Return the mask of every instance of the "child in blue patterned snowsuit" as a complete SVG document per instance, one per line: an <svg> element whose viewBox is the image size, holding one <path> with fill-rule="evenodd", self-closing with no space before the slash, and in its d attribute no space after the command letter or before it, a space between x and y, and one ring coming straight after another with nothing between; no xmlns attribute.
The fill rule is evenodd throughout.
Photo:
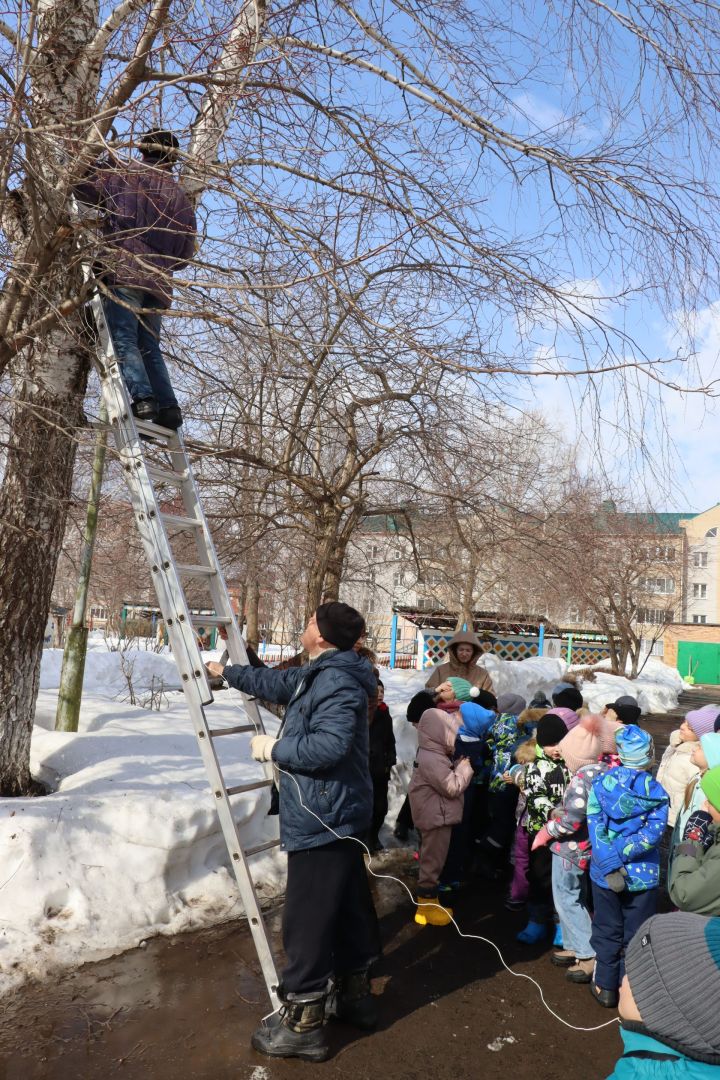
<svg viewBox="0 0 720 1080"><path fill-rule="evenodd" d="M618 1000L618 990L624 974L624 952L630 940L642 922L654 914L657 904L660 859L659 844L668 821L669 797L649 772L655 760L652 737L636 725L631 724L620 729L616 735L617 752L623 764L608 771L594 782L588 801L587 818L592 851L590 870L594 907L594 915L591 943L597 957L594 977L591 989L597 1001L605 1007L616 1008Z"/></svg>

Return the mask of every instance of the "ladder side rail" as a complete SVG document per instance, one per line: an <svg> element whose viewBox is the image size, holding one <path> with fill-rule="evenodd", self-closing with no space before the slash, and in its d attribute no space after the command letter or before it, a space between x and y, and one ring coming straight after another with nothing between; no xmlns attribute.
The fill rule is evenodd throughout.
<svg viewBox="0 0 720 1080"><path fill-rule="evenodd" d="M230 859L231 866L245 910L267 988L274 1008L278 1008L280 1003L277 993L279 980L267 929L254 887L250 869L240 837L238 827L228 795L222 771L210 733L204 708L196 695L197 686L190 693L189 706L201 755L216 806L218 816Z"/></svg>
<svg viewBox="0 0 720 1080"><path fill-rule="evenodd" d="M267 930L255 889L220 763L211 737L204 706L201 680L191 677L186 680L181 669L187 704L208 781L215 803L233 874L241 897L267 989L274 1008L280 1005L277 993L279 981ZM184 633L190 633L198 671L204 671L197 639L177 571L173 553L167 544L169 567L152 575L161 609L168 625L168 631L177 663L185 641L180 629L179 615L184 614ZM138 468L136 478L140 483L129 482L131 494L139 504L138 527L149 556L154 558L157 550L157 538L164 530L158 507L154 517L149 517L145 510L145 502L138 498L146 483L156 508L157 500L144 468ZM272 778L272 767L267 763L262 770L266 778ZM254 700L250 703L259 718L259 729L263 730L257 705ZM168 618L168 612L176 616Z"/></svg>
<svg viewBox="0 0 720 1080"><path fill-rule="evenodd" d="M226 626L227 638L226 646L231 663L249 667L249 660L245 644L240 631L205 514L199 496L191 466L188 460L188 479L182 488L183 501L187 515L196 519L202 525L196 536L198 551L203 553L208 563L218 572L208 581L208 588L217 614L228 617L232 621ZM255 699L243 692L242 696L246 711L260 733L266 733L260 710Z"/></svg>
<svg viewBox="0 0 720 1080"><path fill-rule="evenodd" d="M213 701L202 661L199 646L153 485L150 480L127 393L106 321L101 299L96 290L89 303L94 315L100 347L97 351L104 399L113 419L112 430L125 475L140 535L153 572L153 581L159 604L167 625L176 663L183 678L186 701L205 769L215 801L221 828L273 1008L281 1006L277 992L279 981L267 931L218 758L211 737L204 706ZM218 614L229 616L228 647L234 662L248 663L247 654L240 634L182 442L179 435L172 460L178 452L187 478L181 485L184 504L202 525L207 562L217 573L210 579L211 593ZM264 731L257 703L250 698L245 705L259 731ZM94 280L91 268L83 263L85 281ZM263 772L271 772L271 766L266 765ZM183 673L180 658L187 668Z"/></svg>
<svg viewBox="0 0 720 1080"><path fill-rule="evenodd" d="M112 429L129 491L138 529L149 563L153 582L184 687L193 682L200 684L203 703L211 703L213 699L186 599L180 583L173 553L161 517L155 491L148 476L141 449L135 446L132 437L128 438L128 422L117 418L113 424Z"/></svg>

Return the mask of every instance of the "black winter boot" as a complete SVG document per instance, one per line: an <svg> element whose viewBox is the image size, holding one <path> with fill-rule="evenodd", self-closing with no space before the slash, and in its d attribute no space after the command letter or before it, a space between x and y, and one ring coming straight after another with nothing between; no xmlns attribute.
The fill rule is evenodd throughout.
<svg viewBox="0 0 720 1080"><path fill-rule="evenodd" d="M143 398L136 401L132 402L132 411L135 417L144 421L155 422L158 414L158 407L155 398Z"/></svg>
<svg viewBox="0 0 720 1080"><path fill-rule="evenodd" d="M376 1002L371 992L369 972L367 968L337 977L334 998L328 1014L334 1019L365 1030L372 1030L377 1026L378 1018Z"/></svg>
<svg viewBox="0 0 720 1080"><path fill-rule="evenodd" d="M183 421L181 410L178 405L160 408L158 413L156 422L160 426L172 430L176 430L182 425Z"/></svg>
<svg viewBox="0 0 720 1080"><path fill-rule="evenodd" d="M289 994L281 996L282 1008L252 1033L251 1046L262 1054L275 1057L295 1057L320 1063L328 1058L329 1050L323 1029L326 994L321 992L313 994Z"/></svg>

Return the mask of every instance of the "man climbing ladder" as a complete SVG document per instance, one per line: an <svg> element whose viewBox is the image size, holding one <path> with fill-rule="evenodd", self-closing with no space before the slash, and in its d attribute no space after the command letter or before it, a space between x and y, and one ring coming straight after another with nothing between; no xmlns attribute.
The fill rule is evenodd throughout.
<svg viewBox="0 0 720 1080"><path fill-rule="evenodd" d="M172 387L160 345L162 312L170 306L172 293L171 275L191 261L195 245L196 219L190 200L171 174L179 152L179 140L169 131L153 130L144 134L139 147L144 161L121 161L113 155L95 167L91 175L75 186L75 195L82 201L102 208L102 231L106 241L95 276L103 285L103 308L116 353L130 395L135 416L175 431L182 423L182 415Z"/></svg>

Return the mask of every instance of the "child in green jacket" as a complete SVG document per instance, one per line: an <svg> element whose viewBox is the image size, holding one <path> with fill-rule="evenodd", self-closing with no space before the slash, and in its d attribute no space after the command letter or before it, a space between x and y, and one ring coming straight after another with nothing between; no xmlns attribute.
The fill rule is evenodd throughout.
<svg viewBox="0 0 720 1080"><path fill-rule="evenodd" d="M709 916L720 916L720 766L705 771L698 783L705 798L700 808L691 814L684 829L683 837L673 850L669 882L670 898L679 909Z"/></svg>
<svg viewBox="0 0 720 1080"><path fill-rule="evenodd" d="M642 924L627 948L626 973L621 986L619 1005L624 1052L608 1080L718 1080L720 1061L720 1026L718 1022L718 1001L720 997L720 919L679 912L653 916Z"/></svg>

